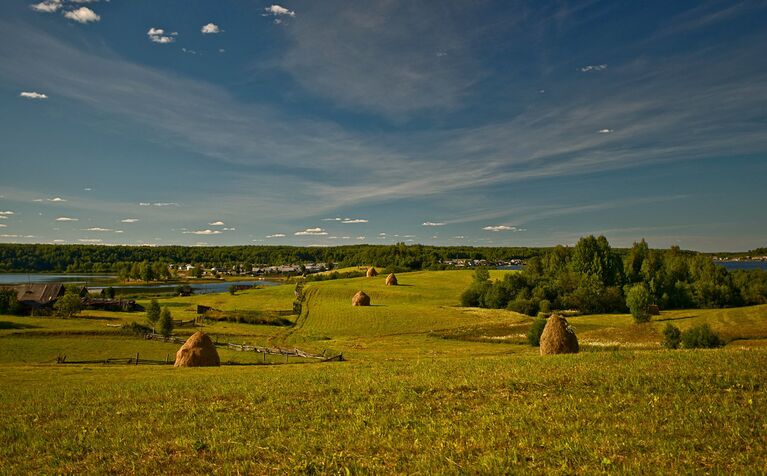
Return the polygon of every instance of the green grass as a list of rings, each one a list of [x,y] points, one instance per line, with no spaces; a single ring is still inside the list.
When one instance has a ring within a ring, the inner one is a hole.
[[[385,287],[383,276],[308,283],[307,300],[294,328],[217,322],[203,328],[220,341],[297,347],[310,351],[342,352],[349,362],[284,365],[224,366],[212,369],[175,369],[163,366],[93,365],[57,365],[50,362],[63,353],[71,360],[140,357],[162,360],[179,346],[122,335],[111,325],[144,321],[143,313],[88,312],[76,319],[0,317],[0,474],[57,473],[222,474],[365,473],[387,474],[482,473],[763,473],[767,471],[767,392],[767,305],[736,309],[665,311],[647,324],[635,325],[629,315],[572,316],[584,353],[544,358],[523,339],[533,319],[510,311],[458,307],[458,297],[473,279],[470,271],[398,273],[399,287]],[[228,312],[243,311],[278,315],[292,308],[293,284],[236,293],[160,299],[176,319],[191,319],[200,303]],[[729,342],[727,348],[707,351],[668,351],[660,349],[661,331],[668,321],[683,329],[706,322]],[[257,365],[260,355],[220,349],[221,359]],[[372,297],[372,307],[351,307],[351,296],[362,289]],[[179,329],[178,335],[188,335],[194,329]],[[492,272],[494,280],[505,272]]]

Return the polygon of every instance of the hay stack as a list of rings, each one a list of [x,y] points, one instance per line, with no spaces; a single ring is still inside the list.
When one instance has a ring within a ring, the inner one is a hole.
[[[385,284],[388,286],[396,286],[398,285],[398,281],[394,273],[390,273],[386,278]]]
[[[370,297],[362,291],[358,291],[354,296],[352,300],[352,306],[370,306]]]
[[[377,270],[373,267],[370,267],[367,271],[366,276],[369,277],[374,277],[378,275],[378,274]]]
[[[220,366],[220,359],[215,346],[209,336],[202,332],[198,331],[189,338],[179,350],[176,355],[174,367],[192,367],[215,366]]]
[[[540,351],[541,355],[561,354],[570,353],[578,353],[579,349],[578,341],[574,331],[569,325],[565,319],[556,314],[552,314],[548,319],[540,339]]]

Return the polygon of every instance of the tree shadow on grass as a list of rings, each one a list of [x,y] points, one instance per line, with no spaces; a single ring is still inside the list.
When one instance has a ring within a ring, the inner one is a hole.
[[[667,317],[653,318],[652,320],[653,322],[674,321],[682,320],[691,319],[699,317],[698,315],[689,315],[689,316]]]
[[[0,330],[17,329],[27,329],[38,328],[41,326],[38,326],[27,324],[11,322],[4,321],[0,321]]]

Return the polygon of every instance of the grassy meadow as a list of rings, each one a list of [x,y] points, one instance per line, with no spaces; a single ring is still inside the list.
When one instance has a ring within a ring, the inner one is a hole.
[[[227,322],[208,323],[203,329],[219,341],[300,348],[312,352],[343,353],[346,362],[310,363],[270,357],[264,366],[260,355],[220,349],[221,359],[250,365],[200,369],[175,369],[166,366],[88,365],[55,365],[57,354],[80,360],[135,356],[160,360],[173,355],[179,346],[121,334],[114,324],[144,321],[143,313],[84,312],[78,319],[0,317],[0,474],[134,473],[145,474],[392,473],[425,474],[442,473],[767,473],[767,306],[726,309],[665,311],[647,324],[636,325],[630,315],[598,315],[570,317],[583,349],[578,355],[542,357],[524,339],[533,319],[510,311],[458,307],[459,295],[473,279],[469,271],[399,273],[400,287],[385,287],[384,276],[313,282],[306,285],[304,309],[291,328]],[[244,311],[283,316],[293,306],[292,284],[225,294],[161,299],[177,319],[192,319],[199,303],[232,313]],[[706,322],[728,342],[723,349],[666,351],[660,347],[662,328],[669,322],[683,329]],[[372,307],[351,307],[351,296],[360,289],[371,295]],[[183,336],[195,331],[186,327],[175,332]]]

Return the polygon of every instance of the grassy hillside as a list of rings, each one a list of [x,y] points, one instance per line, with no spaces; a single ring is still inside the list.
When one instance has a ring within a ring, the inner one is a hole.
[[[0,466],[3,473],[322,473],[531,473],[661,472],[761,473],[767,471],[767,396],[763,383],[767,374],[767,306],[732,309],[665,311],[648,324],[636,325],[628,314],[571,317],[582,346],[582,354],[543,358],[524,341],[532,319],[509,311],[459,308],[457,299],[473,278],[469,271],[399,273],[400,287],[385,287],[384,276],[309,283],[305,289],[307,299],[294,327],[261,326],[229,322],[210,323],[203,329],[216,339],[230,342],[292,346],[311,351],[343,352],[348,362],[185,369],[149,366],[53,365],[58,353],[76,359],[141,356],[152,360],[173,356],[178,346],[120,334],[114,324],[144,321],[144,315],[90,311],[75,319],[0,317]],[[192,319],[199,303],[232,313],[243,311],[280,315],[292,309],[293,286],[287,285],[227,294],[161,299],[177,319]],[[726,348],[712,351],[668,351],[660,349],[661,330],[669,321],[683,329],[706,321],[729,342]],[[222,361],[260,363],[260,355],[220,350]],[[351,296],[361,289],[372,297],[372,307],[351,307]],[[194,329],[179,329],[177,334],[188,335]]]

